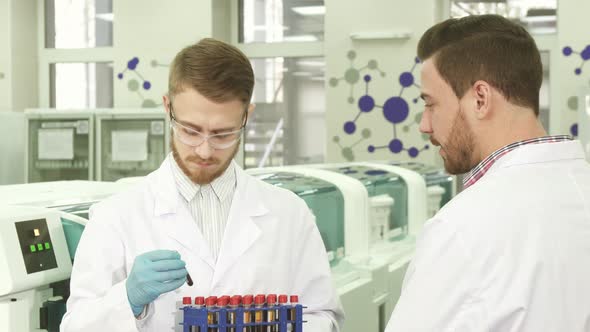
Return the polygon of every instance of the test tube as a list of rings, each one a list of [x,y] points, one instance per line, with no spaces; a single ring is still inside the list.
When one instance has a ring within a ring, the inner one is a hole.
[[[191,297],[183,297],[182,300],[182,307],[181,305],[178,309],[182,311],[184,311],[183,308],[188,306],[190,307],[192,303],[192,301]]]
[[[243,305],[244,309],[248,309],[252,306],[254,297],[252,296],[254,295],[245,295],[242,300]],[[251,316],[251,312],[246,310],[244,312],[243,323],[247,324],[252,322]],[[243,331],[244,332],[252,332],[253,330],[252,326],[246,326]]]
[[[199,297],[195,297],[194,301],[195,307],[199,309],[202,308],[205,304],[205,298],[202,296],[197,296]]]
[[[299,300],[297,295],[291,295],[290,298],[290,302],[291,306],[289,318],[292,322],[292,330],[295,331],[296,329],[296,310],[295,306],[298,304]]]
[[[205,304],[205,299],[203,296],[199,296],[194,298],[194,307],[198,309],[202,309]],[[201,332],[200,326],[192,326],[190,330],[190,332]]]
[[[272,324],[268,326],[268,331],[271,332],[278,332],[278,325],[275,323],[278,319],[278,313],[276,309],[270,309],[270,307],[272,307],[276,306],[277,300],[277,295],[275,294],[269,294],[267,297],[267,303],[269,308],[267,316],[267,322],[271,323]]]
[[[216,306],[217,301],[217,297],[215,296],[209,296],[205,301],[206,306],[207,310],[207,321],[208,325],[212,325],[217,324],[217,320],[216,313],[212,311]],[[208,327],[208,332],[216,332],[217,328]]]
[[[265,321],[264,316],[264,311],[262,310],[256,310],[255,313],[255,317],[254,321],[257,325],[256,324],[254,332],[266,332],[266,326],[259,324]],[[263,294],[257,294],[254,300],[255,307],[258,308],[262,309],[266,301],[266,296]]]
[[[280,308],[281,307],[286,307],[288,302],[288,296],[284,294],[280,295],[279,296],[278,300]],[[290,312],[291,311],[287,312],[287,319],[290,319]],[[288,324],[287,322],[287,327],[290,326],[289,322]]]
[[[221,309],[223,308],[227,309],[230,299],[230,297],[226,295],[219,297],[217,303],[217,307]],[[219,323],[223,322],[222,321],[222,315],[221,311],[218,311],[217,314],[216,321]],[[227,323],[227,316],[226,318],[225,317]]]
[[[235,325],[237,322],[237,314],[236,309],[238,308],[242,301],[242,297],[238,295],[237,295],[230,297],[230,311],[228,311],[228,324],[230,324],[231,325],[227,328],[228,332],[237,332]]]

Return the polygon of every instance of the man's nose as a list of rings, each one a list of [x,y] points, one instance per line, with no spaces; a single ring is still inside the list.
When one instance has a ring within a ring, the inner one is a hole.
[[[214,151],[214,150],[211,146],[208,140],[204,140],[200,145],[196,146],[194,150],[198,157],[199,157],[204,160],[206,160],[210,158]]]
[[[431,123],[430,114],[429,112],[424,111],[421,118],[420,122],[419,127],[420,132],[426,134],[431,134],[432,132],[432,127]]]

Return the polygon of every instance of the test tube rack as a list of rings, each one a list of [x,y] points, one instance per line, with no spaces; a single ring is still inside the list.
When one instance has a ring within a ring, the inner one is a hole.
[[[214,308],[186,306],[182,308],[184,313],[183,322],[183,332],[190,332],[197,331],[201,332],[214,331],[218,332],[247,331],[257,331],[256,327],[260,328],[264,327],[275,327],[277,332],[285,332],[289,331],[298,332],[303,332],[303,326],[302,311],[304,307],[299,304],[296,305],[279,305],[256,307],[257,306],[245,307],[240,306],[235,308],[228,307]],[[244,323],[244,314],[249,312],[253,314],[261,311],[266,318],[267,313],[274,310],[278,315],[278,320],[271,322],[267,321]],[[208,318],[209,314],[213,314],[216,318],[217,323],[213,324],[209,324]],[[229,323],[229,315],[235,313],[235,324]],[[289,319],[289,313],[294,309],[295,316],[294,319]],[[292,327],[288,331],[288,326]],[[268,329],[264,328],[264,332]]]

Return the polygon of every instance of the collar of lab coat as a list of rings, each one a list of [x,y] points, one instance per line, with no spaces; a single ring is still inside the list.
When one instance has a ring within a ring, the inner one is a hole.
[[[149,182],[155,199],[154,208],[155,222],[160,223],[159,227],[171,237],[192,252],[196,253],[214,269],[216,263],[202,234],[194,222],[187,207],[183,203],[184,199],[177,189],[171,166],[170,155],[153,175]],[[262,231],[255,222],[254,218],[268,213],[267,203],[260,200],[259,187],[254,179],[236,164],[234,164],[236,175],[236,188],[229,213],[221,248],[217,262],[230,266],[236,259],[254,243]],[[224,266],[217,266],[223,270]]]
[[[540,163],[569,160],[582,159],[582,161],[585,157],[581,144],[578,140],[571,140],[573,141],[555,142],[523,145],[509,152],[497,161],[492,166],[484,176],[492,173],[500,169],[519,165]]]

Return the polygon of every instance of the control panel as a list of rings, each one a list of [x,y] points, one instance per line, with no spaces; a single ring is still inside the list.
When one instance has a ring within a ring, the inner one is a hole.
[[[72,264],[65,237],[59,211],[37,207],[17,206],[0,206],[0,297],[11,294],[47,285],[51,283],[68,279],[71,274]]]

